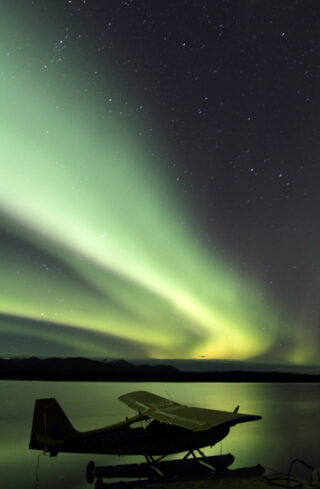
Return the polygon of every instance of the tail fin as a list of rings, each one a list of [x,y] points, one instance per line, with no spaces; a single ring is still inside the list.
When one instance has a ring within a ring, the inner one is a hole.
[[[57,446],[71,436],[78,433],[74,428],[61,408],[58,403],[54,398],[50,398],[46,399],[37,399],[35,402],[31,435],[29,446],[30,449],[35,449],[48,451],[57,453]]]

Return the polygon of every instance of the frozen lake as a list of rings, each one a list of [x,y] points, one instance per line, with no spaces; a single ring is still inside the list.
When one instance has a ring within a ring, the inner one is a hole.
[[[318,435],[320,423],[320,384],[304,383],[289,384],[251,383],[132,383],[0,381],[0,430],[1,434],[0,449],[0,487],[6,489],[16,489],[20,487],[31,489],[36,488],[36,471],[38,452],[28,449],[35,398],[55,397],[76,429],[84,431],[105,426],[122,420],[134,412],[116,399],[121,395],[136,390],[146,390],[182,403],[200,407],[232,411],[239,404],[241,413],[261,415],[263,419],[255,422],[241,424],[232,428],[227,438],[213,447],[203,450],[208,455],[213,455],[231,452],[236,458],[231,468],[260,464],[270,471],[287,471],[291,459],[298,457],[315,466],[319,465],[320,453]],[[128,457],[66,454],[61,453],[56,457],[40,456],[38,489],[83,489],[93,487],[86,482],[85,475],[86,466],[89,460],[94,460],[97,465],[104,465],[143,461],[142,457]]]

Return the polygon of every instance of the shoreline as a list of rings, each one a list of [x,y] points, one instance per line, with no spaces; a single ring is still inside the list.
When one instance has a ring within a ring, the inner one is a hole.
[[[59,358],[39,359],[34,357],[23,359],[0,359],[0,380],[52,381],[87,382],[156,382],[203,383],[207,382],[248,383],[320,383],[320,374],[291,373],[278,371],[249,371],[243,370],[221,371],[183,371],[168,365],[155,366],[146,364],[137,366],[123,360],[104,362],[82,358]]]

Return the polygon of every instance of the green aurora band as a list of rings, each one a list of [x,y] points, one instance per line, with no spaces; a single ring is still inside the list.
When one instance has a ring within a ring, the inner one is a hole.
[[[87,74],[82,73],[80,60],[70,70],[57,60],[51,60],[45,48],[39,49],[36,38],[26,43],[19,25],[6,22],[1,31],[1,79],[0,210],[6,238],[1,244],[0,313],[4,316],[0,328],[13,334],[44,339],[71,346],[77,351],[91,355],[113,355],[163,357],[197,357],[202,355],[212,358],[246,359],[261,356],[269,350],[278,336],[280,316],[254,280],[242,276],[219,258],[219,252],[202,241],[192,215],[178,188],[161,169],[161,158],[154,156],[145,131],[138,142],[136,135],[138,119],[127,122],[116,103],[111,103],[98,89],[101,82],[105,93],[115,93],[117,76],[111,69],[107,80],[92,76],[91,94],[84,91]],[[296,362],[312,360],[310,344],[293,348],[283,360]],[[86,332],[85,340],[79,333],[80,329]]]

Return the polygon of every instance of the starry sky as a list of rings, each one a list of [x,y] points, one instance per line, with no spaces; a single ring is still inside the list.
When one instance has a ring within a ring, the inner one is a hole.
[[[319,304],[319,201],[320,108],[319,75],[320,11],[318,1],[270,0],[107,0],[2,0],[0,7],[0,355],[84,355],[93,357],[249,359],[296,364],[319,364],[320,343]]]

